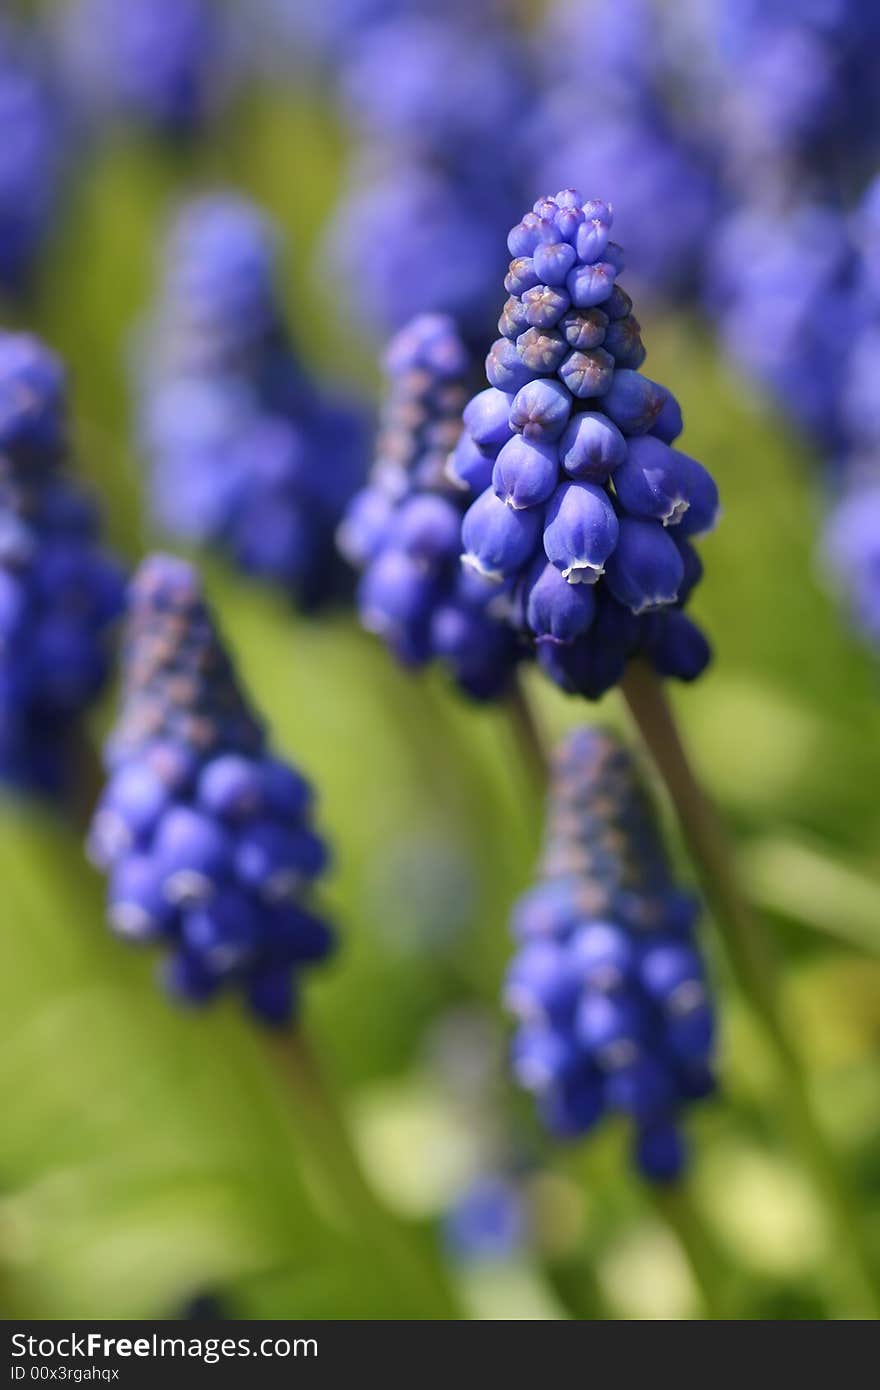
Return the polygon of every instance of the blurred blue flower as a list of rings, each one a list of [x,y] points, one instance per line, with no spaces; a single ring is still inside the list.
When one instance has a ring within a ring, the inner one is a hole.
[[[660,1182],[677,1178],[687,1159],[679,1127],[683,1107],[714,1089],[710,1071],[715,1015],[694,931],[699,907],[674,882],[651,807],[630,754],[609,731],[582,728],[568,737],[554,756],[540,883],[520,900],[511,923],[519,946],[509,970],[504,993],[506,1006],[518,1021],[510,1052],[515,1079],[537,1097],[544,1122],[559,1138],[585,1135],[608,1113],[623,1113],[634,1125],[634,1160],[644,1176]]]
[[[453,320],[442,314],[417,315],[391,342],[385,355],[389,385],[376,457],[368,486],[354,498],[338,531],[340,551],[363,572],[357,596],[362,625],[381,636],[400,662],[416,668],[438,658],[448,666],[461,689],[476,699],[494,699],[506,688],[522,650],[515,636],[489,610],[496,593],[478,579],[462,574],[460,567],[462,490],[447,472],[447,461],[459,438],[471,361]]]
[[[698,136],[698,126],[681,107],[681,95],[689,89],[678,66],[674,15],[658,13],[648,0],[620,0],[614,5],[585,5],[582,0],[557,0],[548,9],[535,37],[536,54],[542,73],[542,99],[529,120],[529,148],[542,185],[553,187],[573,180],[577,186],[602,189],[626,238],[628,271],[642,299],[679,300],[698,286],[701,257],[716,213],[718,194],[711,142]]]
[[[308,376],[289,342],[276,275],[276,238],[272,226],[255,206],[237,195],[217,193],[200,197],[185,205],[172,226],[165,250],[163,284],[140,352],[141,444],[151,467],[153,511],[165,531],[184,540],[219,544],[244,570],[283,586],[307,610],[344,592],[346,576],[334,557],[334,532],[347,501],[363,476],[366,452],[366,420],[356,404],[330,396]]]
[[[16,29],[4,18],[0,18],[0,167],[0,289],[17,295],[26,287],[32,266],[49,231],[57,204],[63,168],[65,143],[61,110],[56,87],[33,35]]]
[[[105,684],[108,662],[108,629],[123,607],[122,571],[100,546],[98,516],[90,501],[65,474],[66,408],[64,371],[58,359],[35,338],[22,334],[0,333],[0,779],[19,789],[57,796],[70,793],[80,717]]]
[[[364,326],[379,338],[400,328],[418,311],[453,313],[469,341],[483,344],[492,316],[489,269],[518,203],[525,164],[520,136],[530,104],[532,85],[523,37],[490,8],[443,7],[443,12],[416,7],[400,11],[365,29],[359,42],[344,47],[339,82],[350,121],[359,143],[352,164],[350,187],[336,211],[325,256],[326,274],[344,277],[349,299]]]
[[[724,347],[761,389],[770,395],[814,444],[831,456],[846,444],[840,421],[840,402],[849,366],[849,349],[865,316],[865,300],[858,292],[856,258],[844,210],[833,204],[799,203],[782,213],[763,207],[745,207],[732,214],[718,229],[710,258],[706,292],[708,309],[717,322]],[[828,353],[828,322],[834,322],[838,351]]]
[[[876,79],[876,57],[880,35],[880,16],[875,7],[855,0],[718,0],[708,11],[708,30],[719,97],[717,104],[729,174],[753,201],[759,191],[778,206],[789,198],[843,191],[874,168],[880,148],[878,129],[880,101]]]
[[[164,947],[164,980],[172,995],[192,1004],[207,1002],[225,987],[241,991],[254,1015],[269,1025],[286,1025],[296,1012],[300,970],[326,957],[333,945],[329,927],[309,910],[312,886],[327,866],[327,848],[311,827],[312,789],[295,769],[269,752],[264,730],[245,698],[192,566],[172,557],[156,554],[142,563],[131,584],[124,654],[124,684],[120,717],[106,747],[108,780],[90,828],[89,855],[108,875],[108,914],[112,928],[125,938]]]
[[[59,19],[60,49],[70,90],[82,111],[102,121],[108,114],[172,138],[191,137],[221,108],[228,96],[236,59],[224,9],[212,0],[70,0]]]
[[[461,1193],[445,1214],[443,1228],[445,1242],[451,1256],[457,1261],[464,1263],[493,1262],[509,1260],[519,1254],[527,1243],[529,1222],[524,1195],[518,1184],[500,1174],[490,1173],[480,1177]]]
[[[823,542],[824,555],[833,577],[847,598],[855,625],[873,646],[880,648],[880,475],[876,467],[874,484],[857,484],[847,491],[828,517]]]

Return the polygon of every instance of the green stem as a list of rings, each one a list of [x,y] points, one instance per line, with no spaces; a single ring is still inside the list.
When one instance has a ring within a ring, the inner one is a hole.
[[[675,1183],[656,1186],[654,1193],[657,1209],[674,1234],[689,1266],[703,1304],[705,1318],[712,1320],[729,1320],[733,1318],[728,1277],[714,1242],[709,1236],[704,1223],[694,1204],[686,1181],[681,1180]]]
[[[543,800],[546,793],[549,777],[549,759],[543,734],[540,729],[531,704],[520,680],[516,680],[507,698],[507,708],[515,743],[520,752],[536,794]]]
[[[380,1201],[364,1176],[343,1118],[308,1043],[300,1031],[270,1036],[268,1045],[282,1071],[304,1121],[300,1131],[318,1178],[325,1184],[352,1231],[372,1248],[377,1258],[377,1278],[382,1258],[382,1272],[393,1280],[402,1318],[455,1319],[461,1317],[440,1267],[412,1239],[412,1234]]]
[[[622,684],[623,695],[666,785],[714,912],[733,968],[775,1056],[779,1073],[781,1101],[786,1107],[790,1123],[835,1224],[841,1261],[847,1261],[851,1294],[858,1306],[873,1316],[880,1314],[880,1294],[877,1273],[865,1244],[863,1232],[823,1134],[814,1115],[801,1062],[787,1035],[779,995],[779,974],[773,947],[739,888],[733,858],[721,820],[693,773],[660,681],[648,667],[638,662],[632,664]]]
[[[70,793],[68,798],[67,813],[74,828],[81,837],[88,831],[104,782],[104,772],[99,751],[89,730],[81,727],[74,736],[71,749]]]

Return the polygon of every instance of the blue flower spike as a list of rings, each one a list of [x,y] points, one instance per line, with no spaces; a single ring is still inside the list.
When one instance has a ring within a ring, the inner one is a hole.
[[[88,496],[79,490],[66,470],[66,382],[62,362],[37,339],[26,334],[0,333],[0,780],[16,790],[63,799],[73,792],[75,745],[82,715],[100,692],[108,675],[110,630],[123,608],[124,580],[122,570],[100,544],[99,517]]]
[[[672,394],[640,371],[646,353],[630,298],[617,282],[623,255],[610,236],[614,216],[610,205],[569,189],[538,201],[508,236],[512,260],[504,284],[507,294],[486,368],[489,389],[478,392],[464,409],[464,429],[447,469],[473,499],[461,525],[463,564],[502,592],[499,608],[524,642],[533,645],[542,668],[563,689],[595,700],[620,680],[630,659],[641,657],[662,675],[693,681],[710,661],[710,647],[696,626],[680,612],[703,572],[688,539],[712,530],[719,511],[718,491],[706,468],[673,445],[682,431],[681,409]],[[588,601],[567,591],[586,586],[593,590]],[[548,573],[547,566],[557,569],[561,584]]]
[[[202,1005],[224,990],[240,992],[254,1016],[271,1026],[285,1026],[296,1016],[300,971],[330,954],[334,937],[325,922],[311,910],[312,887],[327,867],[327,850],[311,826],[312,792],[302,774],[270,751],[263,726],[250,708],[207,605],[195,570],[183,560],[160,554],[145,559],[132,581],[123,658],[124,680],[121,714],[104,750],[109,775],[88,836],[90,857],[108,876],[108,920],[119,936],[163,948],[163,979],[171,994],[184,1002]]]
[[[339,547],[350,563],[363,570],[357,598],[362,625],[380,637],[403,665],[416,669],[435,659],[442,660],[463,692],[475,700],[494,700],[506,690],[525,647],[493,611],[499,602],[498,584],[507,572],[513,575],[534,549],[540,520],[534,499],[555,486],[556,460],[546,445],[517,435],[508,439],[505,450],[493,446],[505,434],[513,397],[494,386],[476,395],[465,408],[472,361],[453,319],[443,314],[421,314],[404,327],[390,343],[385,357],[388,386],[377,452],[368,485],[352,500],[337,534]],[[480,509],[468,519],[462,537],[462,515],[475,484],[481,488]],[[467,550],[468,568],[460,567],[462,545]],[[463,409],[471,432],[462,434]]]
[[[516,1081],[535,1095],[545,1124],[557,1137],[574,1138],[590,1132],[606,1114],[623,1114],[632,1124],[635,1167],[647,1178],[660,1183],[677,1179],[688,1161],[680,1127],[683,1110],[693,1101],[712,1092],[713,1004],[694,931],[698,903],[675,884],[650,803],[631,755],[610,731],[581,727],[563,742],[554,756],[540,881],[517,902],[511,922],[518,949],[507,975],[504,1003],[518,1021],[510,1053]]]
[[[140,356],[141,446],[151,469],[151,499],[156,520],[167,534],[186,543],[214,544],[247,573],[281,587],[306,612],[340,598],[352,577],[338,564],[334,544],[335,529],[366,468],[366,432],[360,410],[350,401],[335,398],[308,377],[290,341],[278,284],[276,230],[256,205],[233,193],[212,193],[189,200],[174,218],[164,251],[162,283]]]

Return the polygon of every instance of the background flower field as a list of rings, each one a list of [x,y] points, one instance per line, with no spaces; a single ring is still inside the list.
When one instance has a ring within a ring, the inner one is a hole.
[[[551,1145],[504,1073],[506,1027],[497,1002],[509,954],[509,907],[532,879],[544,814],[504,713],[465,705],[440,672],[406,673],[345,612],[308,618],[214,557],[202,565],[207,588],[247,685],[272,725],[277,745],[319,788],[319,822],[336,855],[324,896],[342,950],[309,984],[305,1013],[375,1186],[417,1229],[425,1250],[444,1247],[459,1308],[472,1317],[645,1317],[699,1317],[701,1297],[659,1205],[630,1171],[617,1127],[570,1149]],[[101,886],[73,828],[39,807],[7,799],[0,808],[0,1019],[0,1308],[6,1317],[177,1317],[196,1296],[212,1294],[232,1316],[390,1317],[399,1313],[398,1294],[373,1278],[370,1245],[340,1220],[328,1201],[308,1128],[251,1025],[227,1002],[195,1016],[173,1010],[152,984],[153,961],[123,949],[105,928]],[[711,467],[723,499],[722,525],[704,544],[706,574],[692,606],[713,640],[716,660],[703,680],[672,694],[695,759],[730,823],[745,884],[784,957],[784,997],[815,1100],[868,1238],[880,1252],[880,705],[876,664],[848,629],[821,573],[815,545],[824,504],[806,443],[723,358],[707,324],[689,307],[640,311],[652,375],[672,388],[685,410],[684,448]],[[103,498],[109,541],[132,563],[152,543],[133,437],[129,386],[133,327],[150,304],[169,207],[191,187],[233,185],[259,202],[281,226],[285,303],[301,350],[317,375],[374,399],[380,382],[376,346],[360,328],[325,256],[329,218],[345,184],[350,133],[318,85],[294,80],[247,89],[218,120],[209,140],[172,150],[121,126],[76,170],[30,301],[6,309],[3,323],[39,333],[71,368],[77,468]],[[766,1058],[706,923],[702,931],[720,1007],[719,1095],[690,1118],[693,1205],[728,1306],[741,1318],[840,1318],[850,1311],[823,1210],[774,1117]],[[523,1221],[484,1243],[458,1240],[450,1213],[477,1182],[498,1177]],[[595,716],[529,670],[524,679],[548,739]],[[610,693],[595,717],[630,732],[622,702]],[[112,693],[90,720],[96,738],[109,727]],[[669,825],[683,878],[694,877]]]

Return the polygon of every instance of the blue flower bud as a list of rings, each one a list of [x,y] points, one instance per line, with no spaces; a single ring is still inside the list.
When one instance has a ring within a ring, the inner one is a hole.
[[[515,257],[530,256],[540,243],[540,238],[538,232],[539,219],[533,212],[529,212],[508,234],[507,245],[511,255]]]
[[[534,252],[533,261],[535,270],[543,284],[558,286],[565,284],[569,273],[576,263],[577,254],[573,246],[564,241],[539,245]]]
[[[559,444],[560,462],[567,473],[581,480],[602,485],[625,459],[627,450],[626,441],[617,426],[604,414],[586,411],[573,416],[562,435]]]
[[[579,1006],[574,1025],[576,1038],[587,1054],[603,1067],[617,1067],[632,1058],[641,1040],[643,1025],[640,1013],[635,1003],[624,995],[612,995],[587,990]]]
[[[237,754],[231,753],[214,758],[205,765],[200,774],[197,785],[197,800],[204,809],[220,819],[238,822],[253,816],[263,808],[266,799],[265,780],[260,763]]]
[[[620,521],[617,545],[606,564],[605,581],[613,597],[637,615],[675,602],[684,577],[684,565],[677,547],[660,523],[624,517]]]
[[[601,488],[589,483],[564,483],[557,490],[547,509],[546,522],[543,534],[544,549],[547,557],[568,582],[594,584],[603,573],[606,562],[614,550],[618,537],[618,521],[608,496]]]
[[[141,842],[151,833],[170,801],[169,788],[148,765],[133,763],[121,768],[102,797],[97,811],[98,843],[115,853]],[[98,862],[106,864],[113,861],[100,857]]]
[[[522,298],[525,319],[528,326],[540,328],[552,328],[557,324],[569,308],[571,301],[569,295],[561,289],[550,285],[539,284],[525,293]]]
[[[614,1067],[607,1079],[605,1087],[605,1097],[608,1107],[628,1115],[638,1122],[644,1123],[668,1112],[675,1099],[675,1086],[667,1066],[646,1052],[641,1052],[622,1065]]]
[[[273,814],[286,820],[297,821],[311,809],[313,798],[312,787],[305,777],[289,764],[276,757],[263,756],[260,766],[261,776],[267,805]]]
[[[585,352],[574,350],[569,353],[559,368],[559,375],[574,396],[581,399],[602,396],[610,387],[614,371],[614,359],[600,347]]]
[[[494,343],[486,359],[486,375],[491,385],[501,391],[513,393],[531,379],[532,371],[524,362],[517,344],[502,336]]]
[[[673,394],[667,390],[666,395],[660,410],[651,428],[651,433],[668,444],[672,444],[679,437],[683,430],[683,421],[681,408],[679,403]]]
[[[601,309],[594,307],[587,309],[570,309],[559,319],[558,328],[570,347],[583,351],[602,346],[609,323],[607,314]]]
[[[271,969],[254,973],[248,983],[248,1001],[253,1012],[262,1022],[270,1027],[282,1026],[286,1024],[295,1010],[297,1002],[297,991],[293,976],[287,971]]]
[[[625,435],[636,435],[647,433],[655,423],[661,411],[666,395],[664,388],[635,371],[621,368],[615,372],[612,383],[603,400],[603,408]]]
[[[512,934],[520,942],[546,937],[565,937],[577,924],[581,915],[576,895],[571,884],[561,880],[553,881],[541,881],[529,889],[517,899],[512,913],[510,926]]]
[[[684,538],[680,534],[680,527],[671,533],[682,558],[684,569],[684,577],[679,589],[679,603],[684,604],[702,577],[703,573],[703,565],[698,553],[694,547]]]
[[[558,475],[557,447],[551,443],[533,442],[521,435],[515,435],[499,452],[492,474],[492,486],[496,496],[514,508],[526,508],[535,506],[547,501],[555,489]]]
[[[614,284],[615,267],[606,261],[588,264],[579,264],[570,271],[565,282],[571,303],[577,308],[581,309],[603,304],[609,298]]]
[[[510,438],[513,431],[509,421],[513,399],[511,395],[494,388],[489,388],[478,393],[468,403],[463,413],[463,423],[470,438],[479,446],[486,448],[498,448]]]
[[[509,295],[523,296],[525,292],[541,283],[541,277],[538,273],[532,257],[517,257],[510,262],[508,273],[504,280],[504,287]]]
[[[570,968],[582,986],[605,993],[622,989],[634,974],[637,956],[631,939],[623,929],[612,923],[592,922],[577,928],[568,945]]]
[[[571,410],[571,397],[563,385],[556,381],[540,379],[531,382],[516,393],[510,408],[510,424],[529,440],[539,442],[553,441],[560,436],[568,420]]]
[[[606,262],[611,264],[618,276],[625,268],[625,257],[623,249],[619,244],[613,241],[608,241],[603,255]]]
[[[165,961],[161,972],[164,985],[167,992],[182,1003],[199,1006],[208,1002],[217,994],[221,984],[220,978],[212,971],[206,961],[199,955],[181,949],[171,953]]]
[[[653,435],[636,436],[629,441],[625,458],[615,472],[614,481],[615,490],[622,505],[631,516],[660,520],[664,526],[679,526],[690,506],[687,471],[680,463],[682,456]]]
[[[681,518],[678,528],[681,537],[697,536],[712,530],[717,522],[719,511],[719,497],[717,485],[709,472],[697,461],[677,450],[673,450],[679,468],[683,475],[689,508]]]
[[[435,598],[436,588],[432,575],[416,560],[397,550],[385,549],[364,572],[358,590],[358,609],[363,627],[388,641],[393,641],[401,631],[427,619]]]
[[[289,966],[304,963],[315,963],[326,959],[334,950],[335,942],[333,934],[324,921],[305,910],[299,904],[288,901],[282,901],[274,904],[267,920],[267,936],[265,944],[265,959],[275,965]]]
[[[571,975],[564,954],[554,942],[534,941],[523,948],[515,958],[507,977],[504,989],[504,1002],[507,1009],[523,1022],[551,1021],[565,1016],[570,1010],[577,996],[577,983]]]
[[[209,901],[189,909],[183,914],[182,939],[189,953],[202,959],[213,974],[221,975],[236,970],[254,958],[258,953],[261,942],[260,922],[257,908],[246,894],[229,886],[216,893]]]
[[[471,506],[465,515],[462,526],[463,559],[466,564],[490,578],[499,581],[515,573],[530,557],[539,541],[543,518],[539,509],[515,509],[505,504],[492,491],[486,490]]]
[[[680,1130],[670,1122],[656,1121],[640,1129],[635,1148],[635,1159],[638,1167],[645,1177],[656,1182],[673,1182],[679,1177],[686,1164],[686,1153]]]
[[[679,994],[674,996],[667,1007],[666,1031],[671,1052],[682,1063],[690,1065],[705,1065],[711,1057],[715,1036],[715,1022],[705,989],[697,984]]]
[[[517,337],[517,349],[521,361],[529,370],[530,374],[553,374],[569,352],[568,346],[561,334],[552,329],[546,330],[531,328]]]
[[[578,228],[575,245],[579,259],[585,263],[596,262],[603,256],[609,243],[610,225],[610,214],[593,215],[584,210],[584,220]]]
[[[613,357],[618,368],[639,369],[646,357],[646,351],[642,342],[639,323],[632,314],[610,323],[603,341],[603,346]]]
[[[111,875],[108,893],[108,918],[113,929],[122,936],[135,941],[151,941],[157,939],[172,926],[175,916],[175,909],[163,892],[161,872],[155,858],[146,854],[131,853],[121,859]]]
[[[154,849],[166,899],[178,905],[198,902],[210,897],[222,880],[228,876],[232,868],[232,840],[214,820],[186,806],[173,805],[162,818],[156,833]]]
[[[531,1023],[518,1028],[513,1039],[511,1049],[511,1069],[516,1080],[524,1089],[540,1096],[553,1089],[572,1067],[576,1058],[575,1048],[562,1035],[544,1024]]]
[[[676,609],[650,615],[643,638],[643,649],[660,675],[688,682],[697,679],[707,667],[711,659],[711,646],[698,626],[684,613]]]
[[[428,563],[436,563],[457,557],[460,546],[460,514],[456,505],[446,498],[435,494],[424,493],[411,496],[400,505],[395,517],[394,530],[396,543],[409,557]]]
[[[493,457],[481,449],[467,433],[463,433],[456,447],[450,455],[446,465],[446,477],[457,487],[474,494],[484,491],[491,483],[493,468]]]
[[[633,306],[632,298],[616,283],[607,301],[603,305],[603,311],[610,321],[615,321],[626,317],[631,313]]]
[[[539,642],[546,640],[562,643],[570,643],[589,629],[595,616],[595,599],[589,585],[569,583],[557,567],[539,557],[533,575],[527,583],[525,592],[526,618],[529,628]]]
[[[542,1107],[543,1118],[548,1128],[555,1134],[561,1137],[582,1136],[591,1130],[602,1117],[605,1109],[601,1076],[593,1069],[585,1070],[581,1069],[565,1080],[554,1090],[549,1093]]]
[[[498,321],[498,331],[504,337],[514,340],[528,328],[528,324],[525,305],[522,299],[516,296],[510,296],[505,303]]]
[[[368,486],[355,495],[337,529],[336,536],[338,548],[348,561],[355,567],[362,568],[377,555],[384,543],[390,517],[393,509],[391,499],[378,488]]]

